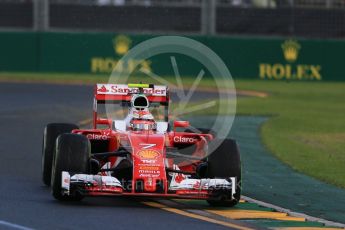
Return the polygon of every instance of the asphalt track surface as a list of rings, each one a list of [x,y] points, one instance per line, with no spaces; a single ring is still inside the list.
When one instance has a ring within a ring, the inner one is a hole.
[[[52,122],[71,122],[76,123],[91,116],[93,91],[91,86],[70,86],[39,84],[24,84],[0,83],[0,126],[1,130],[0,147],[0,229],[19,229],[17,225],[37,229],[162,229],[166,230],[171,229],[230,229],[223,226],[167,212],[163,210],[149,207],[134,199],[107,197],[109,198],[87,198],[79,203],[61,203],[54,200],[50,193],[50,189],[43,185],[41,181],[41,150],[42,134],[45,124]]]
[[[92,116],[92,86],[69,86],[42,84],[26,84],[0,83],[0,128],[1,132],[0,145],[0,229],[21,229],[15,226],[9,227],[9,223],[36,229],[102,229],[106,228],[117,229],[179,229],[183,228],[212,229],[230,229],[223,226],[171,213],[160,209],[147,206],[141,203],[142,200],[116,197],[109,198],[87,198],[79,203],[61,203],[54,200],[50,194],[50,190],[41,183],[41,152],[42,132],[46,124],[52,122],[68,122],[77,123]],[[242,154],[244,181],[244,194],[257,199],[311,215],[344,223],[345,219],[345,191],[297,173],[268,153],[262,145],[258,136],[258,128],[267,118],[249,117],[235,118],[235,124],[229,136],[238,140]],[[216,96],[211,93],[197,93],[194,98],[201,99],[206,99]],[[200,117],[198,121],[201,127],[207,123],[207,118]]]

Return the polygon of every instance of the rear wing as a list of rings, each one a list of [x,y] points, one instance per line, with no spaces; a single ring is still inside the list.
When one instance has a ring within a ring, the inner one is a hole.
[[[94,128],[97,128],[97,124],[107,124],[111,125],[107,119],[99,119],[97,111],[98,104],[105,104],[112,103],[116,104],[118,103],[127,104],[131,101],[133,94],[137,94],[141,93],[145,95],[148,99],[150,103],[159,103],[162,105],[166,106],[166,117],[168,117],[169,93],[168,86],[149,84],[96,84],[94,94],[94,99],[93,124]]]
[[[95,100],[99,103],[104,103],[111,102],[115,103],[122,102],[130,102],[133,94],[137,94],[141,92],[147,96],[149,102],[159,102],[163,103],[165,102],[169,102],[169,96],[168,87],[163,85],[143,84],[97,84],[95,88]]]

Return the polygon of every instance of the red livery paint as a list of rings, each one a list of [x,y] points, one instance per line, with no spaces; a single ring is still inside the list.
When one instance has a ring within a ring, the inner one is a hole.
[[[145,85],[142,89],[138,83],[134,88],[129,85],[111,84],[99,84],[95,86],[93,129],[73,129],[71,133],[85,136],[88,143],[84,148],[90,148],[91,157],[88,161],[88,172],[76,172],[65,168],[63,181],[65,185],[60,191],[64,194],[72,195],[78,193],[83,196],[106,196],[110,195],[135,196],[207,199],[211,198],[212,191],[200,186],[200,174],[207,155],[208,143],[215,137],[211,134],[180,131],[189,127],[189,121],[174,121],[173,127],[170,127],[169,114],[169,94],[168,87],[164,86]],[[97,113],[100,106],[108,103],[122,105],[125,111],[129,111],[125,119],[119,120],[109,118],[100,118]],[[154,109],[160,109],[164,112],[159,116],[160,120],[156,121],[157,117],[151,116],[151,104],[154,104]],[[76,180],[75,174],[80,175]],[[141,114],[146,116],[135,116]]]

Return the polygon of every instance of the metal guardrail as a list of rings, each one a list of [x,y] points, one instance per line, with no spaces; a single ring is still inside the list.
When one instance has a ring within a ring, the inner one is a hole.
[[[216,0],[217,6],[222,7],[258,7],[262,8],[291,7],[323,8],[345,8],[345,0]],[[127,5],[130,6],[167,6],[186,7],[184,6],[200,7],[203,0],[50,0],[49,2],[53,4],[62,4],[85,5],[98,5],[121,6]],[[19,4],[24,3],[30,3],[44,0],[0,0],[0,4],[3,3]]]
[[[17,30],[21,29],[39,31],[97,31],[130,32],[182,33],[205,34],[240,34],[294,36],[337,38],[345,38],[344,18],[345,8],[345,0],[0,0],[0,30]]]
[[[54,4],[63,4],[84,5],[89,5],[110,6],[163,6],[169,6],[184,7],[189,6],[196,7],[200,7],[202,0],[173,0],[167,1],[169,0],[51,0],[50,2]]]
[[[250,7],[257,8],[255,7],[264,8],[294,7],[297,8],[299,7],[316,8],[345,8],[345,0],[216,0],[217,7]],[[51,3],[58,4],[88,5],[115,6],[166,6],[187,7],[185,6],[194,7],[201,7],[203,0],[50,0]],[[31,0],[13,0],[14,2],[22,2],[29,1]],[[8,2],[12,0],[4,0],[0,0],[0,2]]]

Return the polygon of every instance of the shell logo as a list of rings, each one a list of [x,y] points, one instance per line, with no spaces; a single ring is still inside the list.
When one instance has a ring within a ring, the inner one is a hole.
[[[161,154],[157,151],[153,150],[142,150],[137,153],[137,154],[140,158],[149,159],[154,159],[160,155]]]

